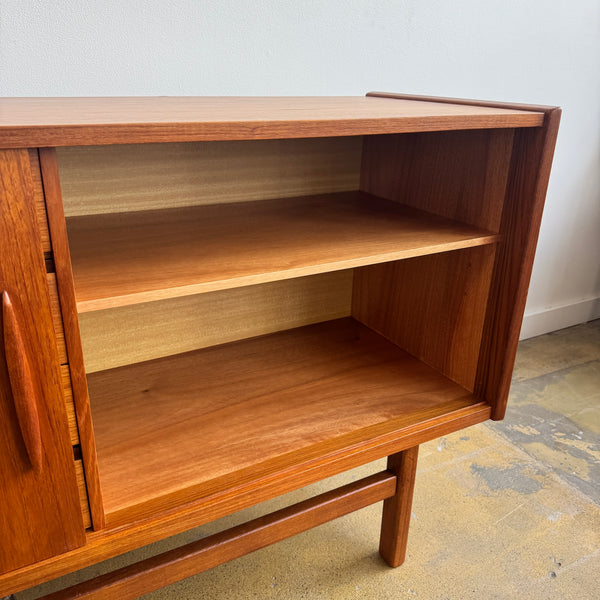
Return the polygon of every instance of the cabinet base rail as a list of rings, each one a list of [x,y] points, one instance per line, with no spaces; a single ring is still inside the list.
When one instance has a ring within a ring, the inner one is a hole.
[[[132,599],[212,568],[370,505],[393,497],[399,493],[397,483],[403,481],[394,472],[384,471],[322,494],[224,531],[65,589],[45,596],[39,600],[110,599],[118,598],[124,600]]]

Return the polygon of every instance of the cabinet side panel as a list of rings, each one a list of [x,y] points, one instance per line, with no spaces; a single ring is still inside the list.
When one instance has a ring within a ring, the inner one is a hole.
[[[79,314],[86,371],[88,373],[185,352],[296,327],[349,316],[352,291],[352,270],[337,272],[148,303]]]
[[[160,144],[57,148],[66,216],[136,211],[267,199],[354,190],[358,189],[360,169],[362,138],[358,136],[336,138]]]
[[[506,129],[374,136],[364,137],[364,144],[361,177],[361,190],[395,201],[496,232],[499,228],[513,140],[514,130]]]
[[[492,418],[498,420],[504,417],[522,320],[533,263],[561,113],[560,109],[549,109],[546,114],[544,127],[533,129],[519,129],[516,133],[504,208],[500,230],[502,241],[499,247],[494,271],[476,386],[476,393],[484,399],[493,407]]]
[[[474,389],[482,333],[495,251],[495,246],[484,246],[475,248],[433,255],[356,269],[352,313],[355,318],[469,390]]]
[[[10,373],[4,344],[0,343],[0,572],[5,572],[81,546],[85,538],[75,473],[75,467],[62,395],[57,349],[54,336],[42,243],[35,212],[34,189],[29,153],[25,150],[3,151],[0,155],[0,290],[9,294],[21,338],[20,356],[28,357],[29,367],[27,380],[31,383],[24,397],[15,387],[21,379]],[[36,415],[43,452],[39,469],[32,468],[25,445],[16,402],[23,397]],[[0,315],[0,332],[7,330]]]

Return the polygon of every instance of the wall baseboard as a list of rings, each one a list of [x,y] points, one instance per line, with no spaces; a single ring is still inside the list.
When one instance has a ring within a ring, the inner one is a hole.
[[[520,339],[526,339],[596,319],[600,318],[600,297],[590,299],[530,314],[525,314],[523,321],[520,335]]]

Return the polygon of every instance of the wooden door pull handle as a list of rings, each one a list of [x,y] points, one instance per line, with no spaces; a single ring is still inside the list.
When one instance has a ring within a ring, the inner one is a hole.
[[[3,291],[2,296],[3,331],[4,347],[9,377],[16,413],[22,437],[25,444],[30,462],[34,470],[39,473],[42,469],[42,445],[36,397],[28,358],[16,314],[8,293]]]

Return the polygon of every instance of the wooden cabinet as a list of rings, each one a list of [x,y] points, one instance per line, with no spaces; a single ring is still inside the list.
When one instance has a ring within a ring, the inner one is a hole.
[[[1,233],[3,290],[17,297],[22,346],[10,342],[12,308],[4,313],[5,347],[0,373],[3,411],[0,470],[10,511],[3,511],[0,530],[4,537],[52,540],[47,547],[1,563],[0,594],[19,590],[212,520],[350,468],[388,455],[387,471],[65,592],[59,597],[134,597],[374,502],[385,500],[380,552],[393,567],[403,562],[419,443],[487,419],[503,418],[560,113],[552,108],[375,94],[363,98],[273,98],[3,99],[0,114],[0,147],[4,147]],[[11,387],[26,363],[10,357],[25,356],[31,370],[35,411],[20,408]],[[43,479],[31,465],[39,460],[45,465]],[[34,273],[36,283],[19,288]]]

